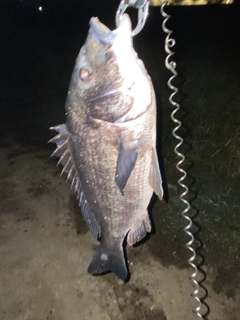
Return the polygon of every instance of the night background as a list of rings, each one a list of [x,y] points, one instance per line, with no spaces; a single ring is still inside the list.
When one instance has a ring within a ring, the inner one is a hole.
[[[198,318],[191,311],[198,306],[190,294],[195,289],[189,278],[192,271],[187,262],[191,253],[183,246],[189,239],[183,231],[186,222],[181,215],[184,206],[178,198],[182,190],[176,183],[180,176],[174,165],[179,161],[173,150],[176,142],[172,135],[173,123],[170,116],[173,109],[168,100],[170,91],[166,83],[171,75],[165,66],[164,33],[162,29],[162,18],[159,7],[151,7],[144,29],[134,39],[134,47],[153,80],[158,106],[158,147],[165,188],[165,200],[156,202],[151,213],[154,224],[154,232],[138,245],[127,249],[131,278],[125,285],[111,273],[103,276],[93,277],[87,274],[87,268],[96,245],[84,222],[75,196],[60,173],[56,158],[49,158],[55,146],[46,142],[54,135],[48,128],[65,121],[64,105],[75,60],[86,38],[91,17],[96,16],[111,29],[115,28],[115,14],[120,1],[102,0],[76,1],[0,0],[0,100],[0,255],[0,320],[38,320],[53,319],[134,320],[139,318],[149,320],[189,320]],[[240,311],[240,190],[240,61],[240,6],[238,1],[233,5],[185,6],[170,6],[165,9],[172,16],[167,26],[174,31],[173,36],[176,42],[174,59],[177,63],[178,78],[173,83],[180,89],[176,98],[182,109],[176,116],[183,121],[183,127],[178,133],[184,137],[185,142],[181,149],[187,156],[183,166],[188,173],[185,183],[191,188],[188,197],[192,207],[189,214],[195,221],[192,231],[201,242],[195,241],[194,246],[199,255],[196,261],[202,271],[198,273],[198,280],[202,281],[199,296],[203,298],[202,312],[208,320],[238,320]],[[137,10],[128,9],[134,26],[136,22]]]

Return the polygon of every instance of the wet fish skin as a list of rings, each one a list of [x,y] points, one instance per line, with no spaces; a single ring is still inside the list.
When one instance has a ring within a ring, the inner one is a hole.
[[[90,29],[85,44],[81,49],[76,61],[71,80],[66,105],[66,125],[61,125],[53,128],[59,134],[50,141],[57,144],[57,150],[52,154],[60,157],[59,163],[64,166],[63,170],[67,173],[77,194],[84,218],[91,232],[95,238],[101,241],[88,268],[88,272],[92,274],[99,274],[110,271],[114,272],[120,279],[125,280],[128,276],[128,270],[125,260],[123,248],[123,243],[125,239],[130,246],[145,237],[146,233],[152,231],[147,209],[153,190],[161,199],[163,195],[162,182],[156,152],[156,107],[154,91],[151,81],[143,64],[138,58],[132,46],[131,25],[129,17],[124,14],[120,26],[112,32],[95,18],[90,19]]]

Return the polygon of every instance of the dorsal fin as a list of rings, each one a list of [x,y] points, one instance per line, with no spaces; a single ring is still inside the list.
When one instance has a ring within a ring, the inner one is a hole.
[[[64,124],[49,128],[59,133],[48,142],[51,143],[56,143],[57,147],[55,151],[52,153],[51,157],[54,156],[60,157],[58,162],[57,165],[61,164],[63,167],[61,174],[61,176],[64,172],[67,173],[67,182],[69,179],[72,183],[72,187],[74,186],[75,188],[75,182],[76,172],[75,167],[73,163],[71,153],[69,147],[68,141],[69,135],[65,124]]]
[[[55,151],[53,152],[51,156],[56,156],[60,158],[57,165],[61,164],[63,167],[61,174],[61,176],[64,172],[68,174],[66,180],[71,182],[71,188],[73,188],[75,193],[77,193],[77,197],[79,200],[79,205],[81,205],[81,208],[84,219],[86,222],[90,231],[95,239],[99,240],[101,234],[101,230],[99,225],[92,210],[83,193],[81,187],[81,182],[78,175],[73,162],[70,149],[68,139],[69,141],[69,133],[67,129],[65,124],[64,124],[49,128],[59,133],[48,142],[51,143],[56,143],[57,147]]]
[[[99,240],[101,236],[101,230],[100,226],[97,221],[93,212],[90,207],[90,206],[85,197],[83,193],[82,192],[79,201],[80,206],[81,204],[81,208],[84,219],[85,220],[90,231],[96,240]]]

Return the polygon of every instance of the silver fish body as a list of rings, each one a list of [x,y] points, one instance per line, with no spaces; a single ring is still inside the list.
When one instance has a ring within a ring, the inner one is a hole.
[[[163,195],[162,182],[156,151],[156,109],[155,96],[151,80],[142,62],[138,58],[132,46],[131,25],[129,17],[124,14],[119,27],[115,30],[111,31],[94,17],[90,21],[90,27],[87,39],[77,58],[73,72],[66,102],[66,123],[52,128],[59,134],[50,141],[58,145],[53,155],[60,157],[59,163],[63,164],[63,172],[66,172],[78,196],[84,218],[93,236],[101,241],[87,271],[92,274],[99,274],[110,271],[114,272],[118,277],[124,280],[129,276],[124,256],[123,244],[125,239],[130,246],[142,239],[152,229],[147,208],[154,191],[161,200]]]

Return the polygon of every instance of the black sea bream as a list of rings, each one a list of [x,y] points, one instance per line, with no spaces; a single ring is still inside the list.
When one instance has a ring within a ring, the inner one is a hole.
[[[51,141],[57,143],[57,148],[53,155],[58,156],[62,165],[78,196],[83,216],[93,236],[100,241],[92,260],[87,271],[92,274],[99,274],[111,271],[124,281],[128,275],[128,269],[125,261],[123,246],[125,240],[130,246],[143,238],[152,230],[147,208],[154,191],[161,200],[163,195],[162,182],[156,151],[156,109],[155,96],[151,80],[142,62],[138,57],[132,46],[131,24],[129,17],[125,14],[116,30],[111,31],[96,18],[91,18],[88,36],[77,58],[73,72],[66,102],[66,123],[52,128],[59,133]]]

